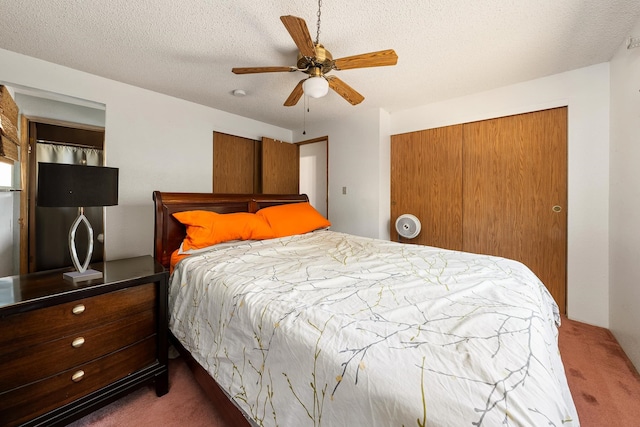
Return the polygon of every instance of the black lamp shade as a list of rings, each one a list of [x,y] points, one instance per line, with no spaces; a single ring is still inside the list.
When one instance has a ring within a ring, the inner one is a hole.
[[[52,163],[39,163],[38,172],[38,184],[37,205],[43,207],[85,207],[110,206],[118,204],[118,168]]]

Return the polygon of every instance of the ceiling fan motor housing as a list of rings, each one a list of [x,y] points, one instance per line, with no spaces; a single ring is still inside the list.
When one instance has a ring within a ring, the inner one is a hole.
[[[314,44],[315,57],[311,58],[305,57],[300,53],[298,54],[297,65],[298,69],[307,70],[307,74],[311,74],[315,72],[311,70],[320,69],[319,75],[324,75],[332,70],[334,62],[331,53],[321,44]]]

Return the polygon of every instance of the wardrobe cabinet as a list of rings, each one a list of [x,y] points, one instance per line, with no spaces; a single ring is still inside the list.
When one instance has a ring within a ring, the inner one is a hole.
[[[260,141],[221,133],[214,131],[213,144],[213,193],[219,193],[248,194],[253,193],[276,194],[297,194],[299,190],[299,145],[277,141],[270,138],[264,138]]]
[[[407,242],[511,258],[523,262],[544,282],[564,314],[566,309],[567,193],[567,107],[559,108],[391,136],[391,238],[399,241],[394,225],[396,218],[403,213],[415,214],[422,222],[422,231],[418,237]]]

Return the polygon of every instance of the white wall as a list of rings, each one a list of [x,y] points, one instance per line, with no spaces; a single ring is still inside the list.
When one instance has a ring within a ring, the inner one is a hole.
[[[327,161],[327,147],[328,141],[324,140],[306,144],[299,145],[299,189],[300,193],[307,194],[310,204],[321,214],[325,217],[328,217],[327,206],[328,176]]]
[[[624,42],[611,62],[611,160],[610,199],[610,328],[636,367],[640,367],[640,166],[640,47],[628,50]],[[631,33],[635,37],[640,37],[640,20]]]
[[[298,140],[327,136],[329,140],[329,218],[332,224],[331,230],[346,232],[367,237],[382,238],[389,238],[388,230],[381,230],[381,223],[388,224],[389,210],[383,207],[389,204],[389,150],[388,146],[389,134],[382,120],[387,114],[377,109],[355,109],[353,114],[339,121],[328,124],[306,127],[306,135]],[[302,132],[295,132],[295,136],[302,137]],[[347,194],[341,194],[344,186],[347,190]]]
[[[105,144],[106,165],[120,168],[119,205],[106,208],[105,235],[105,251],[107,260],[153,253],[153,213],[152,190],[211,192],[212,170],[212,134],[214,130],[255,139],[265,136],[290,142],[293,134],[288,130],[117,82],[0,49],[0,81],[88,100],[106,105]]]
[[[21,114],[32,117],[44,118],[101,127],[105,127],[105,105],[97,103],[89,103],[79,104],[75,98],[66,97],[57,97],[57,99],[49,99],[49,93],[36,94],[32,89],[29,94],[23,93],[18,89],[15,98],[16,103],[19,107]]]
[[[378,237],[384,239],[390,239],[390,178],[391,168],[390,155],[391,123],[391,115],[383,110],[379,110],[379,127],[380,131],[379,150],[379,169],[378,173],[379,183],[378,196],[380,200],[378,214]]]

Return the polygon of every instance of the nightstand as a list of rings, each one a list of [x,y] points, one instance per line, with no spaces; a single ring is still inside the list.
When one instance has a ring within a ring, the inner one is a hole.
[[[167,297],[168,272],[150,256],[145,256],[94,264],[90,267],[104,272],[103,278],[74,284],[62,278],[66,269],[0,278],[0,425],[54,426],[67,424],[121,397],[143,384],[155,384],[156,395],[161,396],[168,391]]]

